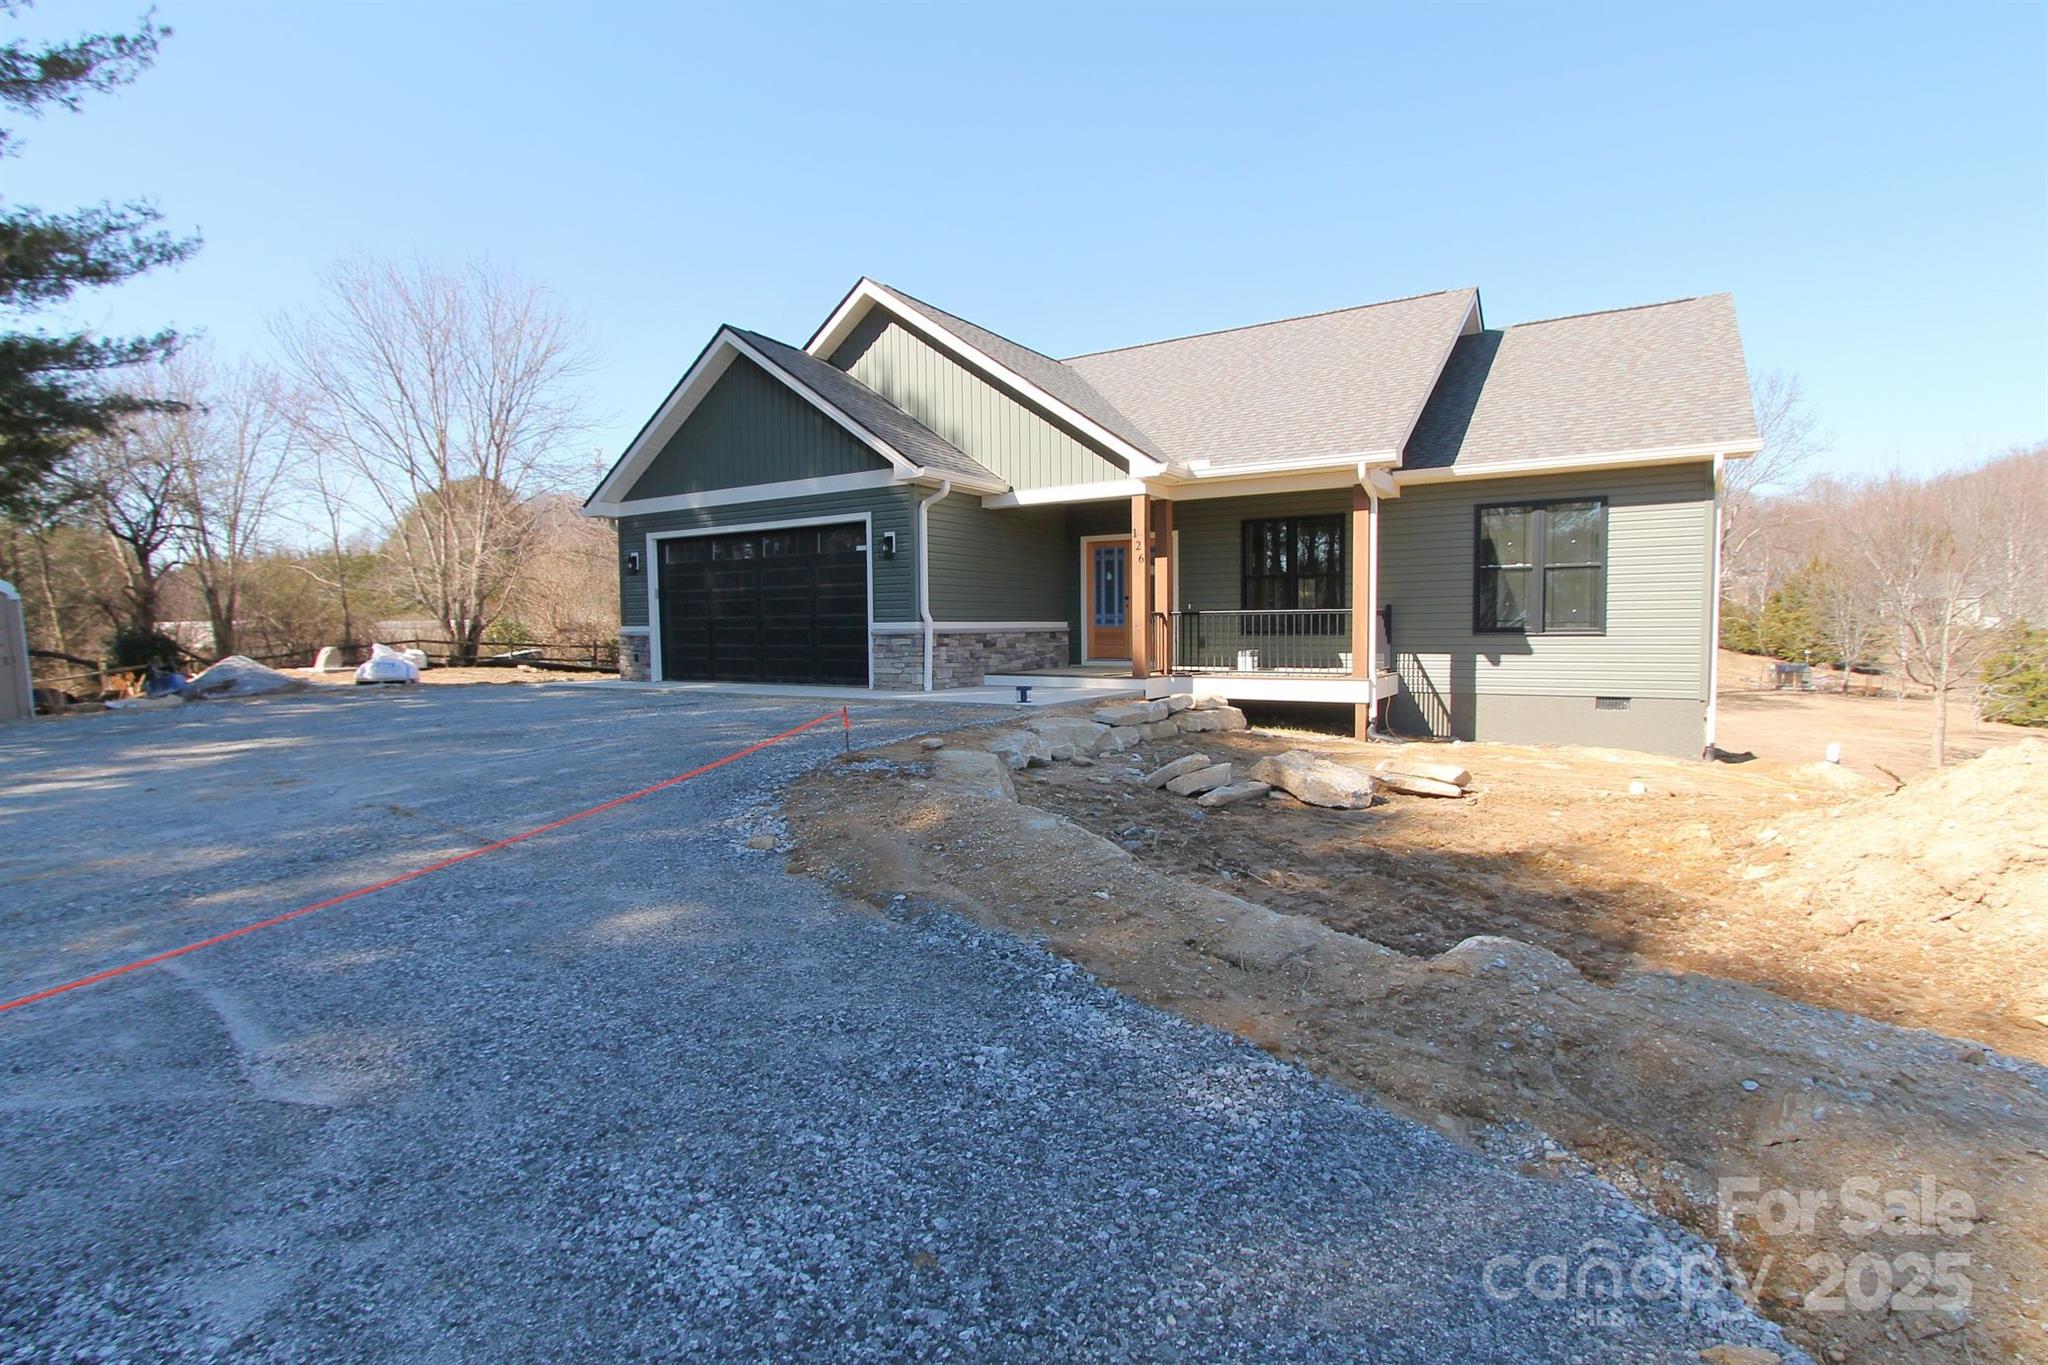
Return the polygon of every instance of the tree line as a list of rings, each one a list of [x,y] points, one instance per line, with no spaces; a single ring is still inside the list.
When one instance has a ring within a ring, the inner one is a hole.
[[[1922,474],[1900,471],[1859,478],[1819,475],[1801,478],[1803,464],[1822,448],[1793,383],[1768,376],[1756,386],[1764,450],[1750,469],[1731,461],[1723,511],[1721,637],[1724,648],[1837,668],[1843,691],[1859,671],[1932,697],[1930,748],[1936,766],[1945,762],[1952,707],[1961,705],[1979,719],[2048,726],[2048,445],[2006,453],[1971,468]]]
[[[69,662],[135,667],[242,652],[289,660],[325,645],[366,645],[378,633],[443,642],[451,657],[474,658],[489,641],[552,640],[608,652],[615,648],[615,548],[605,526],[580,519],[566,490],[590,481],[594,461],[583,453],[585,348],[571,319],[548,291],[490,264],[345,260],[327,274],[315,305],[274,318],[268,356],[228,360],[165,329],[135,338],[50,326],[80,291],[108,287],[187,258],[199,239],[166,231],[154,205],[132,201],[57,212],[0,202],[0,576],[22,591],[31,644],[52,674]],[[70,112],[135,80],[152,64],[170,31],[145,16],[133,33],[93,34],[54,44],[0,44],[0,106],[29,119]],[[0,130],[0,158],[22,150],[13,130]]]

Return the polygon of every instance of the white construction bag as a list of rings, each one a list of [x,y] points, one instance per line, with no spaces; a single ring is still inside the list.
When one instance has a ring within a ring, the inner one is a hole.
[[[372,656],[355,671],[355,683],[360,684],[389,684],[418,683],[419,669],[400,652],[380,643],[373,644]]]

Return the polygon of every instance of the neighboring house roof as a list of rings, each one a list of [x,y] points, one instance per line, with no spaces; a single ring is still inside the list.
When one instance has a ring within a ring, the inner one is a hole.
[[[1465,288],[1069,358],[1063,363],[1149,435],[1174,464],[1193,468],[1248,468],[1325,458],[1393,457],[1402,450],[1458,337],[1477,316],[1478,291]]]
[[[1408,446],[1403,470],[1454,469],[1459,473],[1499,466],[1671,451],[1742,452],[1757,448],[1758,435],[1732,296],[1718,294],[1632,308],[1531,322],[1461,338]]]
[[[733,332],[754,346],[764,357],[924,471],[969,479],[981,483],[1006,486],[1002,479],[849,374],[803,350],[744,329],[732,328]]]

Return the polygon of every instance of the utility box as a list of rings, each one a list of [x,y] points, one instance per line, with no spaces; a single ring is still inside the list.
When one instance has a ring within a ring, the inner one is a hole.
[[[0,723],[30,719],[34,715],[30,666],[22,603],[18,592],[6,581],[0,579]]]

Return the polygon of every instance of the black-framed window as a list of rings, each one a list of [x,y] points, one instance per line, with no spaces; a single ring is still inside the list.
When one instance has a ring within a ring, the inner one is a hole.
[[[1607,574],[1607,504],[1605,499],[1576,499],[1478,506],[1475,510],[1477,549],[1474,600],[1474,630],[1480,633],[1597,634],[1605,631]]]
[[[1242,566],[1241,607],[1246,610],[1341,609],[1345,604],[1346,580],[1345,553],[1345,517],[1292,517],[1247,520],[1242,523]]]

